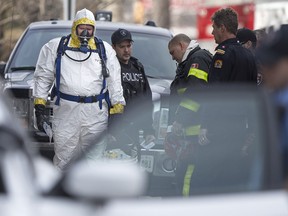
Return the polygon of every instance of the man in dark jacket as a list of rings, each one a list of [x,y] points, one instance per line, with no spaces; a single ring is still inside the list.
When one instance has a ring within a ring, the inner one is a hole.
[[[218,45],[215,50],[217,50],[213,58],[211,66],[209,72],[208,83],[222,82],[251,82],[256,84],[257,80],[257,70],[255,61],[252,53],[248,50],[241,46],[241,45],[237,40],[236,35],[238,27],[238,14],[232,9],[230,8],[221,9],[216,11],[212,17],[212,25],[213,29],[212,33],[214,37],[215,41]]]
[[[242,46],[243,47],[251,51],[254,57],[255,57],[255,53],[257,44],[257,38],[255,32],[247,28],[240,28],[242,29],[238,29],[237,34],[236,36],[239,42]],[[261,68],[259,62],[256,61],[257,71],[257,85],[259,85],[262,83],[263,77],[261,73]]]
[[[211,53],[206,50],[201,49],[197,41],[190,39],[187,35],[183,34],[178,34],[171,39],[168,45],[169,51],[173,59],[177,61],[178,65],[175,78],[171,84],[170,88],[171,92],[170,93],[174,100],[173,104],[175,104],[175,99],[180,101],[176,105],[177,107],[170,107],[169,116],[169,123],[172,124],[175,120],[175,116],[176,110],[182,99],[178,95],[185,95],[189,96],[192,90],[190,89],[196,86],[202,86],[207,84],[208,73],[211,62],[212,57]]]
[[[201,130],[201,123],[200,118],[201,104],[194,100],[193,95],[193,87],[198,86],[206,86],[209,68],[212,59],[212,55],[207,50],[201,49],[197,41],[190,39],[186,34],[179,34],[172,38],[168,45],[169,51],[173,59],[177,61],[178,65],[175,78],[170,87],[171,93],[169,111],[169,126],[165,144],[165,149],[168,154],[176,159],[177,163],[176,176],[177,185],[180,193],[185,196],[189,195],[190,183],[194,168],[194,157],[193,152],[198,143],[198,136]],[[175,147],[175,143],[179,143],[179,146]],[[179,142],[175,142],[175,140],[180,140]]]
[[[237,38],[239,42],[242,46],[243,47],[249,50],[254,54],[255,52],[256,47],[257,43],[257,40],[255,32],[247,28],[241,28],[237,30],[236,38]]]
[[[139,130],[143,130],[145,139],[147,143],[155,139],[154,135],[155,133],[151,123],[153,123],[152,116],[153,109],[152,94],[143,66],[137,58],[131,56],[132,52],[132,44],[133,42],[131,33],[125,29],[118,29],[112,34],[111,38],[112,46],[116,52],[116,54],[121,66],[121,73],[123,93],[126,103],[126,105],[124,113],[120,115],[113,115],[112,120],[113,127],[117,127],[115,131],[120,131],[119,128],[125,129],[122,133],[118,133],[115,138],[124,141],[135,144],[139,144],[138,134]]]

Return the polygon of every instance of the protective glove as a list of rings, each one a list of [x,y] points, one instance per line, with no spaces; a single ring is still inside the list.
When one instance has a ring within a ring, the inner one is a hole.
[[[38,130],[39,130],[43,132],[45,132],[44,128],[43,127],[44,122],[45,122],[49,125],[50,125],[49,123],[49,119],[45,114],[45,105],[41,104],[36,104],[35,106],[34,104],[35,112],[36,119]]]
[[[124,112],[124,106],[121,104],[117,104],[113,105],[114,106],[110,109],[109,113],[110,111],[110,114],[120,114]]]

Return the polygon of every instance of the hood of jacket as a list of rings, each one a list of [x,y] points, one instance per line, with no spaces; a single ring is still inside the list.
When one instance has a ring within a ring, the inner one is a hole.
[[[190,52],[195,49],[195,48],[199,46],[199,43],[195,40],[191,40],[191,41],[188,46],[184,54],[181,62],[185,61],[187,58]]]
[[[71,34],[71,39],[69,45],[71,47],[75,48],[79,48],[81,44],[81,43],[78,37],[76,29],[78,25],[83,24],[90,25],[94,27],[94,33],[95,31],[96,27],[96,23],[95,18],[93,13],[85,8],[77,12],[75,18],[73,22]],[[93,35],[88,41],[88,45],[89,45],[91,49],[96,49],[96,45],[94,39],[94,34]]]

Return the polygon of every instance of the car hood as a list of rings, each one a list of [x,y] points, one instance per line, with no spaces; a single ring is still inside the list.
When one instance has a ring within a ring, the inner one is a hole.
[[[34,82],[33,78],[34,74],[34,71],[30,71],[26,70],[28,71],[23,71],[10,73],[6,73],[5,76],[6,83],[5,85],[6,89],[8,87],[16,86],[20,87],[23,86],[33,88]],[[172,81],[172,80],[167,79],[153,78],[148,78],[148,79],[152,93],[152,97],[154,101],[155,100],[160,99],[161,95],[169,95],[170,93],[170,85]]]

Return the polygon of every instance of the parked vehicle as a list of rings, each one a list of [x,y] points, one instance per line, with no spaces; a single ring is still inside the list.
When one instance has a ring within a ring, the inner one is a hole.
[[[5,89],[13,92],[16,97],[14,105],[15,112],[23,121],[23,125],[25,125],[33,138],[38,142],[35,144],[44,150],[53,150],[53,144],[49,143],[47,135],[35,129],[34,125],[32,93],[33,89],[33,78],[35,67],[41,47],[52,38],[68,35],[71,31],[72,21],[63,21],[53,20],[31,23],[26,29],[14,48],[5,67],[2,71],[5,75]],[[176,65],[171,58],[168,51],[167,45],[172,36],[171,31],[159,27],[108,22],[97,21],[96,36],[107,42],[111,43],[111,36],[114,31],[121,27],[129,30],[133,35],[134,44],[133,45],[133,55],[142,61],[152,90],[153,101],[161,97],[169,95],[169,87],[171,82],[174,77],[176,69]],[[161,104],[155,102],[155,124],[155,128],[157,132],[157,143],[163,142],[165,122],[162,122],[161,128],[157,119],[159,115]],[[48,115],[53,119],[53,111],[48,100],[48,105],[46,110]]]

